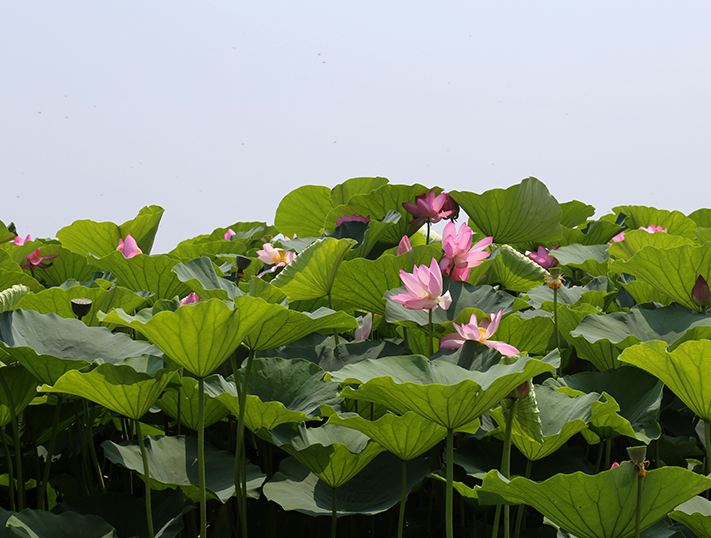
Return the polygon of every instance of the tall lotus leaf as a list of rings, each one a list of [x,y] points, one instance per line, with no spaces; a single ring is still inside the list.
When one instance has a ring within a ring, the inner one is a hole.
[[[34,510],[27,509],[15,514],[8,519],[6,524],[11,531],[11,536],[22,538],[120,538],[114,528],[100,517],[91,515],[83,515],[73,512],[65,512],[61,514],[56,514],[42,510]]]
[[[578,472],[570,475],[558,474],[539,484],[520,476],[509,481],[499,475],[498,471],[491,471],[485,476],[478,500],[483,501],[483,492],[499,495],[511,503],[531,505],[556,525],[580,538],[627,538],[635,535],[635,516],[637,509],[638,482],[637,469],[631,462],[622,462],[619,467],[593,475]],[[674,506],[711,487],[710,479],[679,467],[666,467],[648,472],[642,483],[640,509],[640,530],[647,528],[665,516]]]
[[[9,230],[7,226],[0,220],[0,244],[12,241],[15,236],[15,234]],[[11,223],[12,228],[13,223]]]
[[[198,453],[197,438],[184,436],[168,437],[149,437],[145,440],[148,456],[152,490],[181,488],[186,495],[194,501],[199,500]],[[205,477],[208,497],[224,503],[235,493],[234,474],[234,455],[214,448],[206,443],[205,448]],[[144,468],[140,448],[137,441],[117,443],[106,441],[101,444],[105,455],[110,461],[142,474]],[[265,478],[257,466],[247,462],[247,490],[249,497],[259,498],[259,490]]]
[[[606,276],[608,273],[608,268],[610,255],[606,252],[606,245],[590,245],[588,246],[575,244],[573,245],[565,246],[551,252],[551,256],[555,258],[562,264],[571,267],[580,269],[594,276]]]
[[[71,305],[72,300],[78,298],[84,298],[92,301],[92,307],[89,313],[82,318],[82,322],[89,326],[99,326],[100,324],[96,316],[99,311],[107,312],[115,308],[119,308],[131,312],[147,304],[147,299],[126,288],[115,286],[107,290],[100,288],[89,288],[77,285],[67,288],[51,288],[35,293],[28,294],[20,303],[20,308],[27,310],[33,310],[43,314],[55,313],[64,318],[72,319],[76,318]]]
[[[246,239],[259,240],[266,235],[275,236],[278,232],[274,226],[268,226],[264,221],[251,221],[247,222],[237,222],[227,226],[214,229],[210,234],[204,234],[188,239],[181,241],[177,247],[196,243],[209,242],[217,240],[224,240],[225,233],[230,229],[235,232],[235,236],[231,236],[230,240],[239,239]]]
[[[143,207],[135,218],[120,225],[119,226],[119,232],[122,238],[131,235],[136,241],[139,248],[148,255],[151,251],[154,241],[164,210],[162,207],[155,205]]]
[[[528,318],[524,318],[518,315],[509,315],[503,317],[497,330],[494,338],[507,343],[522,351],[532,354],[542,354],[556,347],[554,330],[555,329],[552,317],[540,315]]]
[[[336,407],[342,401],[338,396],[339,384],[324,380],[325,372],[315,364],[302,360],[292,360],[277,358],[258,358],[253,361],[245,411],[245,424],[252,432],[260,428],[272,429],[281,424],[292,422],[304,422],[321,416],[321,406]],[[206,392],[214,397],[235,415],[239,416],[239,401],[234,380],[225,380],[216,376],[205,381]],[[243,382],[245,371],[243,367],[239,370],[240,382]]]
[[[369,255],[378,242],[386,233],[391,228],[395,227],[403,217],[399,212],[390,210],[384,218],[377,220],[371,219],[367,226],[362,240],[359,239],[359,245],[351,251],[346,254],[346,259],[350,259],[358,257],[365,257]],[[330,225],[329,217],[327,217],[327,226]],[[361,224],[359,223],[346,223],[346,227],[349,224]],[[333,224],[335,225],[337,218]],[[331,212],[330,215],[335,213]]]
[[[159,312],[146,321],[127,314],[119,309],[100,317],[101,321],[126,325],[131,327],[145,335],[161,350],[174,361],[198,377],[206,377],[225,361],[251,331],[269,318],[269,304],[262,299],[248,296],[235,297],[234,307],[216,298],[181,307],[174,311],[167,310]]]
[[[183,297],[189,294],[191,290],[188,286],[180,281],[172,270],[180,261],[176,258],[164,254],[152,256],[146,255],[139,255],[129,259],[119,252],[113,252],[101,258],[92,260],[92,264],[113,274],[116,278],[118,284],[137,292],[144,290],[152,291],[154,295],[148,300],[152,303],[160,299],[170,299],[176,296]]]
[[[441,249],[433,246],[418,245],[413,247],[411,251],[399,256],[383,255],[374,260],[359,258],[344,261],[340,266],[333,285],[332,294],[334,303],[339,309],[355,308],[384,315],[386,303],[384,295],[390,289],[401,286],[402,282],[399,275],[400,270],[411,272],[414,265],[429,265],[432,259],[441,257]]]
[[[367,420],[358,414],[331,415],[327,423],[339,425],[357,430],[365,434],[402,460],[411,460],[423,454],[432,448],[446,437],[447,432],[445,428],[413,412],[408,412],[400,416],[388,413],[374,421]]]
[[[661,232],[650,233],[642,230],[632,230],[626,232],[625,236],[623,241],[614,242],[607,250],[612,257],[619,259],[628,260],[643,248],[649,246],[659,249],[665,249],[677,247],[683,245],[695,245],[694,241],[688,238]]]
[[[470,371],[445,361],[429,361],[425,356],[392,357],[349,365],[331,374],[333,381],[362,384],[356,390],[346,387],[341,395],[350,398],[383,404],[401,415],[411,410],[446,428],[455,430],[464,427],[493,407],[520,384],[540,374],[554,369],[553,365],[525,357],[521,357],[511,365],[500,364],[489,368],[486,372]]]
[[[708,376],[711,354],[711,341],[706,340],[684,342],[673,351],[668,352],[666,343],[661,341],[652,341],[640,344],[624,350],[620,357],[620,361],[631,364],[656,376],[698,416],[707,421],[711,420],[711,385],[705,381]]]
[[[560,221],[562,217],[561,207],[542,182],[530,176],[519,184],[505,189],[493,189],[480,194],[462,191],[453,191],[449,193],[468,215],[477,228],[486,236],[493,236],[495,244],[505,243],[522,246],[548,243],[559,238],[561,234]]]
[[[330,295],[338,268],[346,253],[355,245],[356,241],[349,239],[324,238],[314,242],[297,256],[294,261],[287,265],[272,282],[277,287],[287,295],[290,301],[316,299]]]
[[[611,239],[625,229],[616,223],[600,219],[602,220],[590,221],[583,227],[571,228],[562,225],[562,237],[557,242],[559,246],[563,246],[572,245],[577,243],[585,245],[607,244]]]
[[[625,223],[629,229],[636,229],[640,227],[657,226],[667,229],[669,234],[681,235],[690,238],[694,238],[694,231],[699,227],[694,220],[677,211],[671,211],[645,206],[634,206],[626,205],[614,207],[613,210],[616,214],[622,213],[628,216]]]
[[[93,255],[97,257],[103,257],[115,251],[121,238],[120,232],[118,227],[115,223],[109,222],[96,222],[89,220],[77,220],[70,225],[60,229],[57,233],[57,238],[61,241],[62,247],[81,256],[85,256]]]
[[[259,429],[257,434],[281,448],[294,457],[333,489],[343,485],[356,475],[381,452],[386,449],[370,439],[366,435],[358,431],[340,426],[327,424],[318,428],[308,428],[302,424],[295,427],[284,424],[271,430]]]
[[[131,419],[138,420],[152,407],[170,382],[174,373],[164,369],[159,370],[154,377],[146,373],[138,372],[128,365],[114,365],[110,363],[104,363],[89,372],[82,373],[76,370],[69,370],[58,379],[53,387],[43,387],[42,391],[78,396],[94,402]]]
[[[354,196],[358,194],[367,194],[389,183],[389,180],[383,177],[358,177],[349,179],[338,185],[333,188],[330,196],[331,202],[334,207],[339,205],[346,204]]]
[[[58,286],[70,279],[74,279],[78,281],[86,281],[91,279],[92,272],[96,269],[90,266],[85,256],[77,254],[56,244],[48,254],[56,254],[58,257],[53,260],[51,266],[42,270],[42,276],[46,284],[52,286]]]
[[[522,254],[508,245],[501,245],[491,254],[499,281],[504,289],[514,292],[525,292],[534,287],[540,285],[547,273],[548,272],[535,262]]]
[[[0,349],[22,364],[42,383],[52,385],[69,369],[82,369],[99,359],[107,362],[116,363],[130,357],[145,355],[162,356],[161,350],[145,342],[134,341],[126,334],[113,334],[106,328],[88,327],[82,322],[75,319],[64,319],[55,314],[42,314],[32,311],[20,311],[0,313]]]
[[[327,214],[333,207],[330,199],[331,191],[328,187],[309,185],[304,185],[287,194],[281,201],[277,209],[275,217],[275,225],[280,232],[290,238],[294,233],[299,237],[317,237],[322,234],[324,227],[324,221]]]
[[[11,410],[13,410],[16,417],[22,410],[28,406],[35,396],[37,388],[37,381],[31,373],[21,366],[2,366],[0,369],[0,375],[4,381],[0,385],[0,426],[5,426],[11,422],[12,414]],[[10,393],[5,390],[6,386]]]
[[[232,299],[236,296],[244,294],[236,284],[224,278],[218,276],[211,260],[206,257],[199,257],[184,264],[180,263],[176,264],[172,270],[180,281],[184,283],[203,300],[211,298],[226,299]]]
[[[246,255],[252,242],[252,239],[237,239],[229,241],[220,238],[220,240],[199,242],[180,245],[170,251],[169,254],[185,262],[204,256],[213,259],[222,254],[242,255]]]
[[[184,375],[181,380],[182,387],[180,391],[168,389],[155,404],[175,420],[178,415],[178,397],[181,401],[180,412],[181,423],[194,431],[198,430],[199,421],[198,380]],[[218,422],[229,415],[230,411],[206,389],[204,403],[204,427],[206,428]],[[216,378],[223,379],[217,374],[205,378],[205,384],[209,385]]]
[[[595,214],[595,208],[592,206],[576,200],[573,200],[568,202],[560,203],[560,206],[562,213],[560,221],[561,226],[565,226],[569,228],[573,228],[586,222],[586,220]]]
[[[19,304],[29,291],[29,288],[21,284],[17,284],[0,292],[0,313],[17,309]]]
[[[705,498],[700,496],[696,496],[681,504],[668,514],[670,518],[681,523],[690,529],[699,538],[711,538],[711,502]]]

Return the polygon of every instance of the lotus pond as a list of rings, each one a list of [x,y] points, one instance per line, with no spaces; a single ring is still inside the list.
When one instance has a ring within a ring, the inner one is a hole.
[[[285,196],[273,222],[237,222],[184,241],[166,254],[150,254],[164,209],[145,206],[134,219],[121,224],[80,220],[57,231],[55,239],[33,239],[30,222],[0,224],[0,504],[0,537],[83,538],[104,537],[470,537],[711,537],[711,377],[711,290],[711,208],[689,214],[629,204],[594,220],[595,208],[580,201],[558,202],[542,182],[532,177],[508,188],[478,193],[390,183],[384,178],[353,178],[332,188],[306,185]]]

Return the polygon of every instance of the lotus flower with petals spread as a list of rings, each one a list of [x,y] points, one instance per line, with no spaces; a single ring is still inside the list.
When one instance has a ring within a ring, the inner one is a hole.
[[[407,235],[403,236],[399,244],[398,245],[397,251],[397,255],[400,255],[410,251],[412,247],[409,239]]]
[[[276,249],[269,243],[263,243],[263,250],[257,250],[258,259],[267,265],[271,265],[274,266],[256,276],[260,277],[269,272],[274,272],[277,268],[289,264],[296,257],[296,253],[290,251],[286,251],[282,249]]]
[[[515,347],[500,341],[489,340],[497,330],[503,314],[503,310],[498,312],[500,313],[491,315],[491,320],[483,320],[478,325],[476,314],[472,314],[469,323],[460,325],[453,323],[453,326],[457,332],[444,336],[440,342],[440,349],[457,349],[461,347],[466,340],[473,340],[478,341],[490,348],[496,349],[503,355],[509,356],[520,353]]]
[[[231,237],[237,234],[230,228],[225,232],[224,236],[224,240],[231,240]]]
[[[125,240],[119,238],[119,244],[116,250],[124,254],[125,258],[131,258],[139,254],[142,254],[142,252],[138,246],[136,240],[130,235],[127,235]]]
[[[20,266],[24,269],[30,268],[33,272],[35,268],[47,268],[52,266],[52,263],[44,263],[45,260],[53,259],[58,257],[58,255],[54,255],[40,256],[40,249],[37,249],[27,256],[24,261]]]
[[[458,215],[458,205],[456,211],[453,209],[444,209],[446,203],[449,198],[449,194],[443,193],[436,195],[432,189],[429,193],[417,196],[414,203],[406,202],[402,203],[403,208],[409,213],[416,218],[408,223],[414,226],[420,226],[426,222],[435,223],[439,222],[443,218],[449,218],[456,212]]]
[[[442,244],[444,256],[440,262],[440,267],[443,273],[451,276],[452,280],[468,281],[471,268],[478,266],[490,254],[484,250],[493,243],[493,237],[484,238],[472,246],[472,230],[466,223],[462,223],[457,233],[455,222],[450,222],[445,226]]]
[[[190,304],[199,302],[201,300],[199,296],[194,292],[192,292],[180,301],[180,305]]]
[[[32,241],[31,235],[28,234],[24,240],[20,236],[16,236],[14,239],[14,245],[16,246],[20,246],[24,245],[24,243]]]
[[[640,230],[642,230],[646,231],[650,233],[660,232],[667,233],[667,229],[660,226],[655,226],[651,225],[647,227],[639,227]]]
[[[539,246],[536,252],[530,252],[529,255],[530,259],[537,263],[545,269],[549,269],[558,265],[558,261],[556,258],[549,256],[549,250],[542,246]],[[557,250],[558,246],[553,246],[550,250]]]
[[[401,293],[395,296],[389,296],[393,301],[411,310],[432,310],[439,306],[444,309],[448,309],[452,301],[449,291],[442,295],[443,288],[442,275],[437,260],[433,258],[429,268],[425,265],[414,266],[412,275],[400,269],[400,276],[407,289],[407,293]]]
[[[343,215],[345,216],[338,217],[336,223],[336,227],[340,226],[344,222],[362,222],[366,224],[370,222],[370,216],[350,215]]]

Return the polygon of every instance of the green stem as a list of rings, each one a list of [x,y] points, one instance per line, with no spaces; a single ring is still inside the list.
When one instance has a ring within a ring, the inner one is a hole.
[[[337,503],[336,488],[332,486],[332,513],[331,534],[331,538],[336,538],[337,524]]]
[[[13,430],[14,447],[16,459],[16,466],[18,486],[17,501],[18,512],[24,510],[24,483],[22,471],[22,453],[19,435],[19,428],[13,398],[6,381],[3,375],[0,375],[0,384],[8,399],[8,405],[11,417],[11,421]]]
[[[434,356],[433,334],[433,329],[432,310],[434,309],[430,309],[429,312],[429,355],[431,358],[433,354]]]
[[[447,449],[446,472],[446,508],[445,512],[446,524],[446,538],[454,538],[453,521],[453,443],[453,434],[454,432],[452,428],[448,428],[447,432],[446,451]]]
[[[205,470],[204,449],[204,428],[205,417],[204,377],[198,378],[198,400],[199,404],[198,409],[198,454],[199,476],[200,504],[200,538],[207,538],[207,534],[206,530],[207,526],[206,495]]]
[[[179,374],[179,381],[178,379],[180,385],[177,390],[177,435],[180,436],[182,427],[182,398],[183,394],[182,390],[183,368],[181,367],[178,372]]]
[[[4,449],[6,454],[8,471],[9,485],[10,510],[14,512],[15,510],[15,487],[14,472],[12,463],[12,459],[7,442],[6,437],[6,426],[2,433],[2,441]]]
[[[145,502],[147,522],[148,526],[149,538],[154,538],[155,535],[154,530],[152,514],[151,497],[151,487],[148,457],[143,437],[139,420],[136,419],[135,421],[138,438],[142,456],[145,487]]]
[[[338,330],[334,328],[334,333],[335,345],[337,346],[339,345],[339,341]],[[333,310],[333,306],[332,295],[329,291],[328,297],[329,301],[329,307],[332,311]]]
[[[596,473],[600,471],[600,466],[601,466],[604,449],[604,444],[605,444],[603,439],[601,439],[599,444],[599,448],[596,460],[595,467],[595,471]]]
[[[233,374],[235,383],[238,388],[239,412],[237,428],[237,432],[235,456],[235,488],[240,490],[240,498],[238,502],[240,506],[240,512],[242,534],[242,538],[247,538],[248,525],[247,527],[246,498],[247,493],[246,488],[241,487],[240,472],[244,448],[244,440],[246,401],[249,382],[254,355],[254,351],[250,349],[245,369],[244,380],[240,385],[238,371],[236,368],[236,359],[232,358]]]
[[[398,538],[402,538],[403,536],[404,529],[405,509],[407,497],[407,488],[406,465],[406,460],[402,460],[401,483],[401,498],[399,515],[398,526]]]
[[[429,220],[427,222],[427,231],[426,240],[426,244],[427,246],[430,242],[430,230],[431,224]]]
[[[610,438],[606,440],[605,447],[605,466],[604,470],[606,470],[610,469],[611,454],[612,446],[612,438]]]
[[[560,353],[560,348],[561,348],[559,327],[558,320],[558,289],[554,287],[553,291],[554,313],[554,322],[555,330],[557,345],[558,352]],[[558,376],[562,376],[562,361],[558,371]]]
[[[514,534],[515,538],[519,538],[524,514],[526,508],[526,504],[518,505],[518,508]],[[532,467],[532,461],[527,459],[525,474],[525,478],[530,478]]]
[[[512,430],[513,420],[518,401],[518,399],[514,399],[511,401],[506,420],[506,425],[504,443],[504,449],[502,457],[502,473],[507,479],[510,478],[511,444]],[[509,519],[510,515],[510,507],[508,504],[503,506],[504,518],[504,532],[505,538],[510,538],[510,523]]]
[[[705,474],[708,476],[709,473],[711,473],[711,421],[707,420],[704,420],[704,433],[705,437],[706,457]]]
[[[640,529],[641,511],[642,509],[641,504],[642,486],[642,482],[644,478],[638,475],[637,478],[637,501],[635,517],[635,537],[640,538]]]
[[[82,404],[83,402],[87,429],[87,439],[89,446],[90,454],[99,479],[100,488],[102,493],[106,493],[106,489],[102,471],[99,463],[94,444],[93,435],[93,417],[87,400],[82,398]]]
[[[58,430],[58,425],[60,417],[62,398],[58,397],[58,401],[55,408],[50,443],[47,454],[46,459],[43,477],[39,494],[38,503],[38,507],[41,511],[44,508],[47,487],[50,475],[51,465],[55,447]]]

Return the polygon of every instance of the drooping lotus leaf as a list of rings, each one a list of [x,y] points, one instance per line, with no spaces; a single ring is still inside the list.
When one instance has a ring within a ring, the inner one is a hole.
[[[396,226],[403,216],[398,212],[390,210],[383,219],[375,220],[371,220],[366,226],[363,238],[353,237],[353,235],[344,235],[341,237],[351,237],[359,241],[358,246],[346,254],[345,259],[352,259],[358,257],[364,257],[368,256],[383,235],[391,228]],[[363,223],[355,222],[342,223],[341,227],[337,229],[333,236],[340,238],[338,232],[343,228],[347,228],[350,226],[357,226]]]
[[[706,381],[708,377],[711,348],[711,341],[706,340],[684,342],[673,351],[668,352],[666,343],[661,341],[650,341],[626,349],[620,356],[620,361],[634,365],[658,378],[698,416],[707,421],[711,420],[711,387]]]
[[[99,317],[101,321],[126,325],[131,327],[145,335],[160,349],[174,361],[198,377],[205,377],[211,373],[226,360],[252,330],[268,319],[270,305],[262,299],[248,296],[237,296],[233,306],[218,299],[212,299],[182,306],[174,311],[165,310],[157,313],[146,322],[137,316],[130,316],[120,309]]]
[[[23,272],[19,272],[8,270],[4,270],[0,269],[0,291],[7,289],[15,285],[23,285],[27,287],[31,290],[36,290],[43,289],[42,284],[31,276]]]
[[[637,304],[652,303],[658,303],[664,306],[669,306],[673,301],[669,296],[653,287],[649,284],[640,280],[632,280],[628,282],[620,282],[622,286],[632,297]]]
[[[699,275],[703,276],[707,281],[711,281],[711,250],[704,245],[699,246],[691,245],[683,245],[667,249],[658,249],[651,247],[645,247],[626,262],[618,261],[611,264],[611,269],[617,272],[630,274],[681,304],[693,310],[701,311],[701,307],[694,304],[691,297],[692,290]]]
[[[370,421],[357,414],[349,413],[341,416],[333,415],[329,417],[328,423],[342,426],[360,431],[384,447],[390,452],[402,460],[411,460],[423,454],[432,448],[446,437],[447,432],[445,428],[413,412],[407,412],[403,415],[395,415],[389,412],[374,421]]]
[[[153,376],[142,372],[138,372],[128,365],[116,365],[109,363],[105,363],[90,371],[83,373],[77,370],[70,370],[63,374],[55,383],[53,387],[43,387],[42,392],[51,392],[63,394],[69,394],[87,399],[115,412],[138,421],[155,403],[165,389],[175,373],[162,368]]]
[[[640,530],[645,529],[664,517],[674,506],[711,487],[711,480],[686,469],[675,467],[666,467],[649,471],[644,478],[639,478],[637,468],[630,462],[622,462],[619,467],[593,475],[578,473],[567,475],[560,474],[538,484],[521,476],[508,481],[495,470],[487,474],[479,491],[479,503],[485,503],[485,492],[500,496],[510,502],[531,505],[558,526],[580,538],[627,538],[635,534],[635,515],[637,508],[638,480],[643,480],[641,494]]]
[[[21,273],[24,271],[20,266],[21,259],[32,251],[31,250],[24,255],[20,252],[18,255],[19,247],[10,246],[6,246],[5,249],[0,249],[0,270]],[[29,246],[30,242],[27,243]]]
[[[256,297],[260,297],[270,303],[283,304],[281,305],[288,306],[288,299],[284,293],[270,283],[258,278],[251,278],[248,283],[242,282],[240,284],[240,289],[249,295]]]
[[[251,239],[255,241],[260,241],[265,235],[276,236],[278,232],[274,226],[268,226],[264,221],[250,221],[248,222],[237,222],[225,227],[216,228],[209,234],[204,234],[188,239],[181,241],[178,245],[178,247],[191,244],[210,242],[217,240],[224,240],[225,233],[231,229],[235,234],[229,240]]]
[[[0,426],[5,426],[11,422],[13,409],[16,416],[24,409],[28,406],[35,396],[37,389],[37,381],[31,373],[21,366],[17,365],[0,367],[0,376],[4,382],[0,384]],[[4,389],[6,385],[9,392]]]
[[[181,423],[194,431],[198,431],[199,416],[199,402],[198,379],[185,376],[181,380],[182,389],[179,391],[175,389],[168,389],[155,404],[175,420],[178,415],[178,398],[181,398],[180,413]],[[211,394],[209,390],[205,390],[204,401],[204,427],[206,428],[225,418],[231,412]],[[213,378],[221,378],[216,374],[205,378],[205,386],[212,382]]]
[[[118,286],[114,286],[109,289],[91,288],[77,285],[65,289],[56,287],[29,294],[21,301],[19,307],[26,310],[33,310],[42,314],[55,313],[64,318],[73,319],[77,317],[72,308],[72,300],[78,298],[84,298],[92,301],[91,309],[87,315],[83,316],[82,321],[89,326],[101,326],[96,316],[99,311],[107,312],[116,308],[120,308],[128,312],[132,312],[147,304],[147,299],[131,290]]]
[[[484,236],[493,236],[495,244],[507,243],[516,246],[524,246],[535,243],[545,244],[560,237],[561,233],[560,221],[562,217],[562,212],[559,204],[549,192],[545,185],[535,178],[529,177],[518,184],[505,189],[493,189],[480,194],[462,191],[450,191],[450,195],[461,207]]]
[[[291,422],[302,422],[321,416],[321,406],[337,407],[341,400],[338,396],[339,384],[324,380],[325,372],[315,364],[302,360],[292,360],[277,358],[258,358],[253,361],[247,395],[245,414],[245,424],[252,432],[260,428],[272,429],[281,424]],[[217,399],[235,416],[239,416],[239,401],[236,387],[232,379],[225,380],[217,376],[207,379],[205,385],[206,393]],[[243,381],[246,369],[242,368],[239,372],[241,383]]]
[[[600,400],[592,404],[592,416],[589,423],[591,429],[601,437],[607,439],[622,435],[635,438],[646,443],[658,438],[661,432],[657,420],[660,411],[663,385],[658,379],[637,368],[623,367],[602,372],[584,372],[555,379],[549,378],[543,383],[572,396],[593,393],[602,394]]]
[[[199,257],[185,263],[179,263],[173,267],[173,271],[177,276],[180,281],[184,283],[203,300],[213,298],[217,298],[225,300],[232,299],[236,296],[244,294],[236,284],[229,280],[218,276],[211,260],[206,257]]]
[[[253,240],[247,238],[243,239],[237,239],[226,241],[222,238],[214,241],[202,241],[189,244],[180,245],[173,249],[168,253],[184,262],[203,257],[210,259],[216,259],[218,255],[226,255],[231,254],[234,259],[234,255],[246,255]]]
[[[504,289],[514,292],[525,292],[534,287],[540,285],[543,281],[547,271],[538,264],[511,247],[511,246],[504,244],[493,251],[490,257],[494,260],[494,265],[498,279]]]
[[[600,219],[601,220],[590,221],[576,228],[572,228],[566,227],[561,221],[562,227],[562,238],[556,241],[559,246],[565,246],[577,244],[586,245],[591,245],[606,244],[616,235],[623,231],[623,227],[613,222]]]
[[[308,428],[302,423],[297,426],[292,424],[283,424],[271,430],[259,429],[256,434],[281,448],[294,457],[320,479],[330,486],[336,488],[344,484],[356,475],[381,452],[386,448],[371,440],[364,434],[358,431],[340,426],[329,424],[316,428]]]
[[[575,434],[585,429],[592,415],[591,404],[599,399],[599,395],[594,393],[572,397],[557,391],[548,386],[540,385],[536,387],[536,396],[538,404],[542,435],[542,442],[532,439],[521,426],[518,421],[514,420],[512,430],[512,442],[528,460],[535,461],[554,453],[570,439]],[[505,418],[502,408],[499,407],[488,412],[500,426],[505,425]]]
[[[21,512],[16,513],[9,518],[6,523],[10,530],[10,535],[14,537],[29,538],[120,538],[114,528],[100,517],[92,515],[83,515],[73,512],[66,512],[58,514],[42,510],[25,509]]]
[[[333,207],[330,199],[331,191],[328,187],[309,185],[304,185],[287,194],[281,201],[277,209],[274,222],[279,232],[290,238],[294,233],[299,237],[318,237],[323,233],[325,216]]]
[[[694,237],[694,232],[698,226],[694,220],[686,216],[679,211],[671,211],[645,206],[631,205],[616,206],[612,209],[617,214],[622,213],[628,216],[625,222],[628,229],[633,230],[641,227],[645,228],[651,226],[660,226],[668,231],[669,234],[682,235],[690,238]]]
[[[572,201],[561,203],[559,204],[562,212],[560,223],[561,225],[569,228],[573,228],[586,222],[588,218],[592,217],[595,213],[595,208],[591,205],[589,205],[577,200],[572,200]]]
[[[330,375],[335,382],[361,384],[356,391],[346,386],[341,396],[385,405],[401,415],[410,410],[444,427],[456,430],[465,426],[493,407],[517,386],[542,373],[553,370],[554,366],[535,359],[520,357],[511,365],[501,364],[489,368],[486,372],[470,371],[445,361],[430,361],[422,356],[392,357],[349,365]]]
[[[607,252],[607,245],[587,245],[574,244],[550,251],[550,255],[558,260],[560,264],[574,268],[580,269],[594,276],[606,276],[608,273],[609,260],[610,256]]]
[[[199,500],[199,478],[197,437],[173,436],[146,437],[145,443],[148,456],[152,489],[158,490],[180,488],[192,501]],[[224,503],[235,493],[234,474],[234,455],[217,449],[205,443],[205,479],[208,497]],[[138,441],[116,443],[105,440],[101,445],[107,458],[111,461],[143,475],[143,462]],[[258,467],[247,462],[247,492],[250,497],[259,498],[259,490],[265,478]]]
[[[385,452],[380,454],[359,473],[348,482],[336,489],[337,517],[355,514],[373,515],[388,510],[401,500],[402,464],[391,454]],[[277,503],[286,511],[294,510],[312,516],[330,516],[332,512],[332,488],[291,456],[280,462],[279,471],[263,487],[265,497]],[[429,464],[423,457],[406,463],[407,494],[430,473]]]
[[[99,359],[105,362],[116,363],[130,357],[145,355],[162,356],[162,352],[157,347],[145,342],[135,341],[125,334],[112,334],[108,329],[101,327],[87,327],[83,322],[73,319],[65,319],[55,314],[42,314],[28,309],[0,314],[0,349],[18,361],[42,383],[52,385],[69,369],[82,369]]]
[[[103,257],[91,260],[91,264],[109,272],[115,276],[118,284],[134,291],[149,290],[155,294],[149,298],[150,304],[160,299],[170,299],[176,296],[183,297],[189,294],[191,290],[188,286],[179,280],[177,276],[172,270],[181,260],[166,254],[152,256],[146,255],[137,255],[129,259],[119,252],[113,252]]]
[[[669,234],[661,232],[650,233],[642,230],[630,230],[625,233],[624,240],[613,243],[607,250],[610,256],[619,259],[628,260],[643,248],[649,246],[659,249],[665,249],[672,248],[683,245],[694,245],[694,240],[682,236]]]
[[[290,301],[315,299],[329,295],[339,266],[345,255],[357,243],[351,239],[343,239],[325,238],[314,242],[281,271],[272,283],[287,295]]]
[[[668,514],[670,518],[681,523],[690,529],[699,538],[711,538],[711,501],[701,496],[696,496],[681,504]]]
[[[21,284],[17,284],[0,292],[0,313],[3,312],[15,310],[18,308],[21,301],[29,292],[29,288]]]
[[[503,317],[497,330],[492,339],[502,341],[530,354],[542,354],[556,347],[555,332],[555,326],[552,317],[541,315],[528,318],[524,318],[518,315],[509,315]]]

